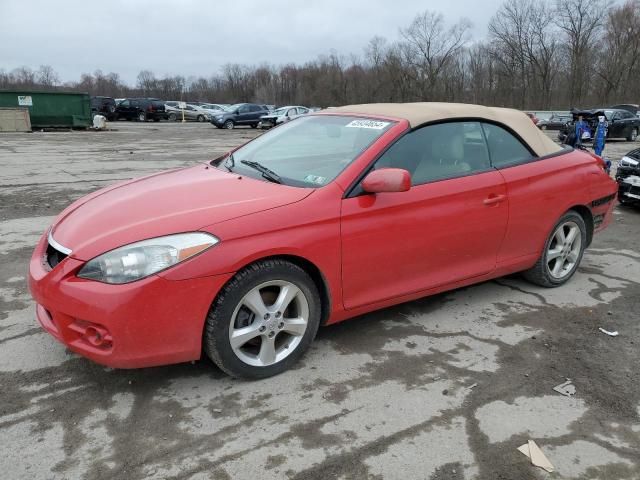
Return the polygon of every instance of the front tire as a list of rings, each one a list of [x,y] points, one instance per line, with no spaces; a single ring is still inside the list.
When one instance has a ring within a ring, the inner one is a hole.
[[[223,127],[225,129],[233,129],[234,127],[235,126],[233,121],[231,120],[226,120],[228,121],[224,122]]]
[[[175,113],[170,113],[168,116],[168,121],[174,122],[177,121],[177,117]]]
[[[321,303],[318,291],[312,279],[302,268],[289,262],[277,259],[260,261],[240,271],[221,291],[211,307],[207,317],[203,342],[206,353],[219,368],[233,377],[250,378],[264,378],[279,374],[292,367],[307,350],[318,330],[321,316]]]
[[[197,121],[201,123],[205,121],[205,117],[202,115],[198,115],[197,117]]]
[[[585,223],[582,217],[575,211],[569,211],[563,215],[553,228],[549,237],[545,243],[544,250],[535,265],[530,269],[524,272],[524,277],[534,284],[549,288],[559,286],[567,282],[575,273],[581,261],[587,242],[587,232]]]

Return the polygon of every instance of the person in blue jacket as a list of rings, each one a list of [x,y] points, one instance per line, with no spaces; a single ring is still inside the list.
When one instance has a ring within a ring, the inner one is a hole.
[[[602,153],[605,147],[607,124],[605,116],[598,116],[598,123],[594,137],[593,146],[595,152],[598,156],[602,156]]]
[[[594,137],[593,144],[594,151],[598,156],[602,157],[602,154],[605,147],[608,124],[605,116],[602,115],[598,117],[598,123]],[[611,166],[611,161],[603,158],[608,173]]]
[[[590,130],[588,124],[583,119],[582,115],[579,115],[576,123],[575,124],[575,134],[576,138],[575,142],[575,146],[581,146],[582,144],[583,135],[586,133],[590,134]]]

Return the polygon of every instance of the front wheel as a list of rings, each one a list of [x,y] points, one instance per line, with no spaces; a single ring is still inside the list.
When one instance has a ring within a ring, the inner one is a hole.
[[[535,284],[545,287],[555,287],[564,284],[573,276],[581,261],[587,240],[586,226],[582,217],[576,211],[569,211],[557,222],[545,244],[543,252],[535,265],[524,273],[525,278]]]
[[[258,124],[256,123],[252,123],[251,126],[252,129],[256,129],[258,126]]]
[[[177,117],[175,113],[170,113],[168,116],[168,121],[174,122],[177,121]]]
[[[224,122],[223,127],[225,129],[233,129],[234,127],[234,122],[230,120],[226,120],[228,121]]]
[[[205,117],[202,115],[198,115],[197,117],[197,121],[201,123],[205,121]]]
[[[302,268],[283,260],[263,260],[242,270],[224,287],[213,304],[207,317],[203,342],[206,353],[216,365],[231,376],[246,378],[264,378],[278,374],[288,369],[296,363],[308,348],[318,330],[321,314],[320,298],[314,282]]]

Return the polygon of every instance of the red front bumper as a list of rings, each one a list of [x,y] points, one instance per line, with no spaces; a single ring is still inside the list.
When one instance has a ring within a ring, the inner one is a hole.
[[[45,235],[40,241],[31,258],[29,272],[29,286],[36,303],[36,315],[43,328],[73,351],[103,365],[118,368],[137,368],[183,362],[200,358],[204,322],[209,308],[216,294],[232,274],[221,275],[174,281],[155,275],[136,282],[122,285],[112,285],[78,278],[75,274],[84,262],[68,257],[52,269],[45,262],[47,240]]]

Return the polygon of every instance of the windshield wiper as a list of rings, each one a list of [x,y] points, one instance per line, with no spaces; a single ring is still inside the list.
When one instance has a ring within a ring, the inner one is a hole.
[[[273,171],[259,163],[255,161],[241,160],[240,164],[241,163],[246,165],[260,172],[264,178],[272,182],[280,184],[282,183],[280,176]]]

